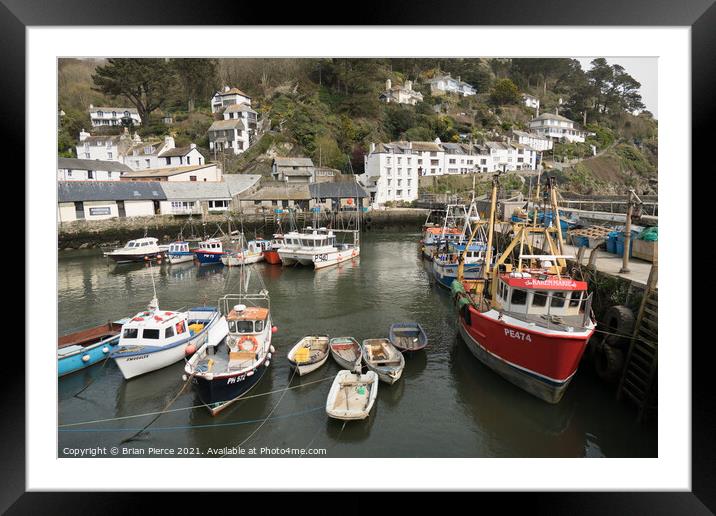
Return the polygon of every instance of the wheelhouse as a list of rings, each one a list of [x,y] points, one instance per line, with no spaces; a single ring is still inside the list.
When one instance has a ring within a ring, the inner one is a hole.
[[[187,322],[186,315],[180,313],[168,311],[145,311],[137,314],[128,322],[122,326],[119,346],[161,346],[185,339],[190,336],[190,326]]]
[[[152,237],[144,238],[133,240],[128,241],[125,246],[126,249],[133,248],[131,249],[150,246],[157,246],[158,239]]]
[[[591,306],[591,296],[587,290],[587,283],[583,281],[577,281],[570,278],[559,278],[555,275],[544,273],[515,272],[501,275],[497,287],[496,304],[507,312],[517,314],[555,316],[576,316],[590,312]]]
[[[247,307],[244,305],[235,305],[226,317],[229,329],[229,333],[235,335],[244,335],[259,334],[266,328],[269,309],[261,307]]]
[[[200,243],[197,251],[203,252],[218,253],[222,253],[222,242],[217,239],[210,239]]]
[[[189,253],[189,246],[188,242],[174,242],[169,245],[169,253]]]

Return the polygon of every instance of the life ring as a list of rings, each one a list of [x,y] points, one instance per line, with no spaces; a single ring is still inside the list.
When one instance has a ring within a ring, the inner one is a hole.
[[[256,350],[258,346],[258,342],[256,338],[252,336],[247,335],[240,338],[237,342],[237,346],[240,350],[245,351],[252,351]],[[250,342],[250,345],[245,343]]]

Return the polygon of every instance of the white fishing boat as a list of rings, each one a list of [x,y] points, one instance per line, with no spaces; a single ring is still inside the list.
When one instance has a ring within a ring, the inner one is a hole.
[[[221,257],[221,262],[226,266],[232,266],[237,267],[242,265],[246,265],[259,262],[264,260],[263,252],[264,248],[263,241],[255,241],[253,240],[248,242],[247,247],[237,251],[229,251]]]
[[[190,250],[188,241],[176,241],[169,244],[167,254],[168,260],[170,264],[175,264],[193,261],[194,257],[194,253]]]
[[[357,340],[352,337],[339,337],[330,339],[330,352],[335,361],[343,368],[353,371],[360,367],[362,361],[361,348]]]
[[[337,375],[329,392],[326,403],[326,412],[329,417],[342,420],[361,420],[367,418],[377,397],[379,378],[375,372],[369,371],[364,374],[356,373],[346,370],[342,370]]]
[[[319,269],[337,264],[358,257],[360,253],[360,243],[359,230],[335,230],[324,228],[314,229],[310,226],[303,232],[292,231],[284,235],[284,246],[278,250],[279,257],[284,265],[294,265],[298,264],[312,267]],[[352,234],[354,240],[349,243],[337,243],[337,234]]]
[[[218,343],[228,334],[228,324],[216,307],[200,307],[190,308],[187,312],[160,310],[155,296],[147,310],[138,313],[126,323],[122,327],[119,343],[110,356],[115,362],[125,378],[128,379],[160,369],[180,361],[206,343]]]
[[[162,259],[166,256],[166,250],[161,248],[158,244],[158,238],[147,237],[128,241],[125,246],[103,254],[118,263],[158,261]]]
[[[393,346],[389,340],[384,338],[368,339],[363,341],[362,351],[364,360],[368,368],[378,374],[380,380],[390,384],[397,382],[401,377],[405,364],[405,359],[398,349]]]
[[[302,338],[289,352],[287,358],[292,367],[298,372],[299,376],[305,375],[318,369],[327,361],[329,354],[329,335],[310,335]]]

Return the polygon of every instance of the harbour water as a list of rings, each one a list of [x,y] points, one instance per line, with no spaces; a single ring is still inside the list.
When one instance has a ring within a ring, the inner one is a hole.
[[[255,264],[250,274],[261,275],[271,295],[272,316],[278,331],[274,336],[275,353],[269,369],[251,395],[212,418],[188,385],[167,411],[130,445],[133,453],[149,455],[149,449],[174,450],[174,455],[207,455],[207,450],[231,447],[292,450],[278,456],[297,456],[300,449],[317,449],[332,457],[657,457],[656,423],[638,424],[634,408],[615,400],[614,388],[602,383],[584,362],[560,404],[551,406],[514,387],[475,360],[457,334],[455,318],[448,291],[434,284],[418,249],[419,234],[368,233],[362,237],[360,259],[323,270]],[[58,313],[60,334],[143,311],[152,296],[152,271],[161,308],[170,309],[216,303],[220,296],[238,289],[239,269],[189,263],[155,266],[109,264],[98,250],[60,252],[58,268]],[[61,378],[58,382],[59,411],[58,456],[71,456],[74,448],[114,447],[146,425],[175,397],[182,387],[183,362],[125,382],[113,361]],[[376,404],[368,420],[344,424],[327,418],[324,401],[339,367],[330,359],[321,369],[304,377],[293,376],[285,354],[302,335],[317,333],[364,338],[386,337],[391,322],[420,321],[429,336],[428,350],[409,357],[401,380],[393,386],[380,383]],[[72,396],[92,381],[80,398]],[[258,455],[277,456],[276,451]]]

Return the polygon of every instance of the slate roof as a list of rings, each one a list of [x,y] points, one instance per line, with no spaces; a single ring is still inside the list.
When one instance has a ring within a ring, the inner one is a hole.
[[[194,171],[214,166],[217,165],[213,163],[203,164],[205,165],[180,166],[160,168],[146,169],[134,171],[122,175],[122,179],[161,177],[167,177],[175,175]]]
[[[101,201],[136,200],[166,200],[166,196],[159,182],[88,181],[58,181],[58,202]]]
[[[212,123],[208,130],[209,132],[214,131],[220,130],[235,129],[245,129],[244,125],[241,119],[231,119],[227,120],[222,120],[216,121]]]
[[[190,146],[183,147],[173,148],[159,154],[159,157],[182,157],[190,153],[194,149]]]
[[[126,165],[115,161],[93,160],[58,157],[58,169],[79,170],[98,170],[125,173],[126,172],[130,172],[133,170]]]
[[[234,86],[227,91],[221,91],[217,92],[217,95],[222,96],[226,96],[233,95],[237,94],[248,98],[252,98],[250,96]]]
[[[575,122],[561,115],[550,113],[544,113],[536,117],[531,120],[532,122],[536,121],[540,121],[549,119],[574,123]]]
[[[370,196],[360,185],[355,182],[349,181],[342,181],[338,182],[334,182],[314,183],[309,185],[309,190],[312,198],[331,198],[335,199],[348,198],[366,198]]]
[[[250,174],[224,174],[222,177],[227,186],[232,197],[242,193],[255,185],[261,179],[262,175]]]
[[[275,157],[274,162],[277,166],[282,167],[314,167],[314,164],[310,158],[298,157]]]
[[[167,200],[203,200],[222,199],[229,200],[231,196],[228,185],[223,182],[178,182],[165,182],[161,183],[161,187],[165,194]]]
[[[246,112],[257,113],[256,111],[251,108],[251,107],[244,103],[240,103],[242,104],[234,104],[230,105],[226,108],[224,112],[226,113],[239,112]]]

